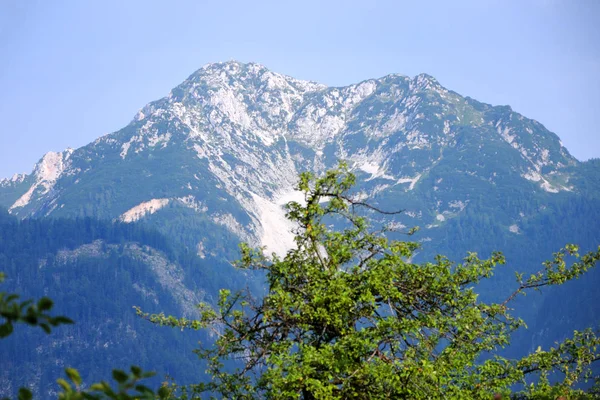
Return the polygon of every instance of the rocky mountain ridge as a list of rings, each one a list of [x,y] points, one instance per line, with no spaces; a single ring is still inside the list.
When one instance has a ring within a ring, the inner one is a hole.
[[[503,175],[521,184],[533,183],[532,189],[552,194],[578,190],[569,182],[578,163],[562,145],[557,136],[535,121],[528,119],[506,107],[492,107],[446,89],[431,76],[422,74],[412,78],[394,74],[339,88],[296,79],[273,72],[256,63],[227,62],[205,65],[162,99],[144,106],[128,126],[79,149],[45,154],[31,174],[0,181],[0,203],[17,216],[74,216],[89,215],[132,221],[159,212],[160,208],[176,203],[208,218],[243,239],[281,253],[291,245],[291,238],[281,205],[297,196],[292,189],[299,172],[305,170],[322,171],[344,158],[364,177],[363,195],[374,197],[382,193],[414,191],[436,169],[452,160],[453,174],[470,175],[494,187]],[[118,205],[111,201],[99,209],[89,197],[90,188],[101,197],[118,196]],[[444,209],[430,211],[432,219],[412,222],[427,225],[442,222]],[[447,201],[446,211],[460,209],[449,204],[469,204],[469,199],[463,194]],[[447,193],[457,188],[444,188],[442,177],[440,182],[421,189]],[[143,181],[145,190],[130,190],[127,177],[116,178],[118,174],[132,176],[133,187]],[[102,188],[93,182],[99,178],[113,180]]]
[[[232,268],[230,262],[239,256],[237,245],[242,240],[282,254],[292,245],[292,225],[285,219],[284,203],[302,198],[293,188],[300,171],[322,172],[345,159],[357,175],[358,185],[353,194],[385,210],[406,210],[392,219],[371,214],[376,223],[387,223],[402,231],[418,225],[422,229],[410,238],[423,244],[414,261],[426,261],[441,253],[458,262],[470,250],[485,257],[495,250],[504,251],[510,264],[478,288],[483,300],[502,298],[515,289],[514,272],[535,273],[542,262],[567,242],[578,243],[586,251],[600,244],[600,161],[579,162],[571,156],[555,134],[506,106],[490,106],[447,89],[425,73],[412,78],[394,74],[344,87],[330,87],[281,75],[254,63],[226,62],[204,66],[160,100],[146,104],[127,126],[80,148],[45,154],[30,174],[21,174],[0,181],[0,223],[4,208],[13,214],[0,232],[0,256],[5,256],[10,288],[32,297],[49,294],[82,324],[57,339],[62,348],[42,340],[46,353],[24,353],[33,341],[27,336],[4,348],[5,359],[26,360],[0,377],[3,384],[29,382],[33,374],[46,394],[54,384],[55,361],[70,358],[72,365],[96,373],[126,359],[195,383],[197,376],[189,358],[195,339],[145,325],[131,312],[131,305],[141,304],[149,312],[170,312],[192,316],[193,304],[202,299],[213,302],[220,288],[237,289],[245,285],[260,294],[261,279]],[[582,280],[528,299],[527,307],[516,310],[530,325],[509,351],[519,355],[564,338],[574,330],[598,325],[597,312],[590,304],[598,304],[598,269]],[[97,360],[89,360],[83,349],[92,347],[102,352]],[[140,230],[134,235],[109,235],[114,230]],[[131,336],[130,326],[145,336],[143,341]],[[52,249],[44,250],[44,241],[53,242]]]

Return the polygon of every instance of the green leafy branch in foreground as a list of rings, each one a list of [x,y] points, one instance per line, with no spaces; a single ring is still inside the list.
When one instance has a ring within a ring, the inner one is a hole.
[[[209,363],[207,371],[212,381],[192,388],[197,393],[206,392],[223,398],[382,399],[394,398],[427,399],[459,398],[488,399],[497,394],[519,398],[546,398],[551,395],[582,398],[589,395],[575,388],[577,384],[592,379],[590,364],[599,358],[600,339],[591,329],[581,332],[549,349],[541,349],[516,361],[499,356],[499,351],[510,344],[511,335],[525,323],[510,315],[509,305],[518,295],[547,286],[558,285],[581,276],[600,261],[600,250],[579,256],[576,246],[568,245],[545,264],[542,270],[526,279],[519,274],[517,288],[503,303],[480,302],[474,288],[480,281],[491,277],[496,266],[506,263],[501,253],[494,253],[488,260],[471,253],[459,264],[440,256],[430,263],[415,264],[410,261],[419,247],[417,243],[390,239],[387,230],[372,231],[367,216],[379,210],[354,199],[350,193],[356,177],[342,164],[319,179],[307,172],[301,175],[298,187],[305,195],[304,203],[288,203],[288,218],[297,224],[296,247],[281,258],[274,254],[267,258],[261,250],[242,245],[238,268],[265,271],[268,291],[264,298],[256,299],[249,292],[222,290],[216,309],[206,304],[200,304],[200,318],[192,320],[157,314],[148,314],[136,307],[138,314],[156,324],[180,328],[211,329],[217,338],[214,345],[202,347],[196,352]],[[234,370],[223,367],[228,360],[235,360],[241,366]],[[517,393],[510,393],[515,384],[523,384],[525,389]]]
[[[110,383],[102,382],[93,384],[88,388],[82,388],[82,380],[77,369],[69,368],[65,370],[67,377],[71,383],[64,379],[58,379],[57,383],[62,389],[57,398],[63,400],[106,400],[110,399],[121,400],[143,400],[172,398],[175,389],[164,385],[156,392],[146,386],[139,384],[140,380],[154,376],[154,372],[145,372],[136,366],[132,366],[130,374],[117,369],[113,371],[113,378],[116,382],[116,388],[111,387]],[[0,339],[6,338],[14,332],[13,323],[24,323],[31,326],[40,326],[47,334],[51,333],[51,327],[56,327],[65,324],[73,324],[72,320],[63,316],[53,316],[49,314],[54,304],[49,298],[43,297],[36,303],[32,300],[18,303],[18,295],[0,291],[0,316],[5,320],[0,327]],[[17,400],[31,400],[34,396],[28,388],[20,388],[17,395]],[[0,272],[0,282],[4,281],[5,275]]]
[[[56,327],[63,324],[73,324],[72,320],[63,316],[51,316],[49,313],[53,306],[53,301],[45,296],[35,303],[32,299],[22,302],[18,302],[19,296],[16,294],[11,294],[4,292],[0,292],[0,316],[3,320],[0,326],[0,339],[8,336],[13,332],[15,323],[24,323],[33,326],[40,326],[48,335],[51,331],[51,327]],[[5,277],[4,273],[0,273],[0,283],[4,281]]]
[[[117,387],[113,389],[109,383],[103,382],[93,384],[87,389],[81,389],[82,380],[77,370],[70,368],[66,368],[66,374],[71,383],[64,379],[58,379],[57,382],[63,391],[58,395],[59,400],[106,400],[110,399],[119,400],[141,400],[164,399],[170,398],[172,391],[168,386],[162,386],[156,393],[150,388],[139,383],[140,380],[154,376],[154,372],[145,372],[136,366],[132,366],[129,374],[124,371],[116,369],[112,372],[113,378],[117,383]]]

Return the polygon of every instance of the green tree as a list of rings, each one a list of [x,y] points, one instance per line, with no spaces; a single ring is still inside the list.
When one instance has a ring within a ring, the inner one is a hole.
[[[288,218],[297,224],[296,247],[281,258],[274,254],[266,258],[261,250],[243,245],[238,267],[265,271],[268,293],[258,300],[247,291],[233,292],[221,290],[217,308],[201,303],[201,318],[197,320],[180,319],[162,314],[147,314],[138,308],[138,313],[154,323],[181,328],[211,328],[217,341],[198,350],[199,355],[208,360],[211,382],[188,388],[198,393],[207,392],[223,398],[382,399],[396,398],[419,399],[489,399],[495,394],[525,398],[554,398],[558,396],[591,396],[575,388],[577,384],[590,379],[590,364],[599,358],[598,347],[600,340],[593,331],[575,332],[571,338],[548,349],[541,349],[520,359],[505,359],[499,351],[509,344],[512,332],[524,326],[524,322],[511,316],[509,306],[516,296],[545,286],[558,285],[582,275],[600,260],[600,250],[579,256],[576,246],[569,245],[555,254],[540,272],[529,277],[518,275],[516,289],[504,302],[488,304],[480,301],[474,288],[480,281],[491,277],[495,267],[506,262],[499,252],[483,260],[471,252],[460,264],[439,255],[434,262],[415,264],[411,260],[419,246],[413,242],[390,239],[389,229],[372,227],[367,217],[378,210],[353,198],[351,192],[356,179],[343,164],[318,179],[310,173],[302,173],[298,186],[305,196],[305,203],[288,203]],[[511,394],[511,389],[520,384],[522,388]],[[229,360],[236,360],[238,367],[232,368]]]

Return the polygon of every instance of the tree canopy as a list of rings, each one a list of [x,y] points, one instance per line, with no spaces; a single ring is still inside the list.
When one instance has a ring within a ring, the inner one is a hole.
[[[372,213],[383,212],[351,195],[356,179],[344,163],[319,178],[310,173],[302,173],[298,186],[305,196],[303,203],[292,202],[287,205],[287,217],[297,224],[295,246],[283,257],[265,256],[262,250],[243,245],[238,268],[265,271],[267,293],[258,299],[249,291],[232,292],[222,289],[217,307],[200,303],[201,319],[189,320],[137,310],[140,315],[155,323],[179,328],[212,329],[217,341],[201,347],[197,354],[209,361],[210,382],[187,388],[194,393],[206,393],[225,398],[380,399],[397,398],[423,399],[450,398],[488,399],[495,394],[520,398],[549,398],[594,395],[579,388],[592,378],[591,364],[600,358],[598,347],[600,339],[593,330],[575,331],[572,336],[551,348],[537,350],[519,359],[509,359],[502,356],[502,349],[509,345],[512,333],[525,326],[523,321],[511,315],[511,305],[517,296],[546,286],[559,285],[581,276],[600,260],[600,249],[580,256],[577,246],[568,245],[553,255],[538,273],[527,277],[518,274],[514,292],[508,294],[503,302],[489,303],[479,301],[476,288],[480,281],[490,278],[496,266],[506,263],[503,254],[495,253],[485,260],[471,252],[457,264],[440,255],[432,262],[412,263],[419,246],[416,242],[392,239],[391,228],[372,224]],[[230,368],[227,360],[236,360],[238,368]]]

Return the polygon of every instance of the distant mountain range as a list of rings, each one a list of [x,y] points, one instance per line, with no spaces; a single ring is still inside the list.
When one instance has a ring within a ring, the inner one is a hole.
[[[46,153],[31,172],[0,181],[0,205],[19,218],[68,218],[87,217],[136,224],[159,231],[177,246],[195,256],[202,266],[223,265],[236,257],[239,240],[283,254],[294,242],[282,205],[298,196],[293,187],[300,171],[323,172],[345,159],[360,179],[355,194],[383,208],[407,210],[392,221],[398,227],[422,227],[415,238],[424,244],[418,258],[425,261],[438,252],[459,260],[468,249],[485,255],[494,250],[504,250],[513,265],[499,274],[493,284],[481,288],[483,297],[503,296],[513,283],[512,270],[531,272],[567,242],[580,243],[585,249],[600,244],[600,161],[580,162],[570,155],[557,135],[506,106],[491,106],[446,89],[426,73],[413,78],[394,74],[344,87],[331,87],[278,74],[256,63],[225,62],[205,65],[163,98],[143,107],[128,126],[78,149]],[[527,350],[540,342],[551,343],[571,328],[598,323],[595,307],[556,322],[539,312],[550,313],[545,296],[521,313],[536,321],[529,334],[522,337],[521,350]],[[565,288],[572,303],[600,299],[594,292],[600,274],[594,273],[586,283],[575,283]],[[189,278],[195,290],[203,284]]]
[[[79,149],[46,153],[30,175],[17,175],[0,183],[0,203],[18,217],[63,216],[91,216],[120,219],[130,222],[155,214],[168,205],[192,210],[195,218],[226,229],[243,239],[281,252],[291,243],[280,206],[293,195],[292,187],[299,172],[305,170],[322,171],[336,164],[338,159],[348,160],[366,181],[365,195],[376,198],[393,196],[420,198],[424,192],[430,200],[411,211],[421,214],[407,220],[411,225],[436,226],[462,213],[478,194],[501,193],[510,185],[539,198],[579,193],[580,164],[562,145],[558,137],[537,122],[526,118],[507,107],[492,107],[446,89],[432,77],[424,74],[411,78],[399,75],[390,75],[341,88],[332,88],[274,73],[259,64],[229,62],[207,65],[192,75],[166,97],[145,106],[128,126]],[[500,211],[507,229],[518,232],[520,219],[531,217]]]

